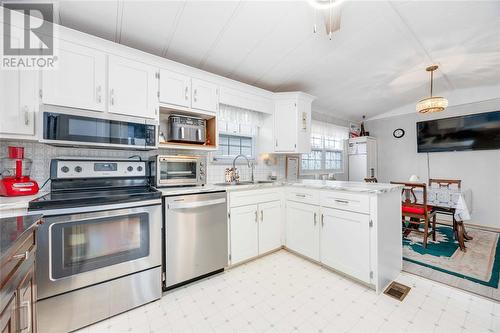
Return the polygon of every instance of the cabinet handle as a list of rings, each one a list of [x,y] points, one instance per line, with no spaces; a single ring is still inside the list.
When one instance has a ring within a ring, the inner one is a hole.
[[[335,199],[334,201],[338,203],[347,204],[350,202],[346,200]]]
[[[188,100],[188,86],[186,86],[185,89],[185,100]]]
[[[324,214],[321,214],[321,226],[324,227]]]
[[[264,214],[263,216],[263,210],[261,210],[261,222],[263,222],[263,218]]]
[[[27,309],[26,310],[22,312],[26,314],[24,316],[20,314],[20,324],[19,331],[22,332],[30,332],[31,330],[31,306],[30,301],[22,301],[20,304],[20,308],[25,309]]]
[[[14,255],[12,258],[18,260],[28,260],[29,256],[29,251],[25,251],[25,253],[21,254]]]
[[[114,89],[111,89],[110,94],[110,104],[113,105],[114,105]]]
[[[194,102],[197,102],[197,89],[194,89],[194,93],[193,96]]]
[[[275,142],[275,146],[278,147],[278,141],[276,138]]]
[[[318,213],[314,212],[314,227],[317,223],[317,214]]]
[[[307,196],[304,194],[296,194],[297,197],[305,198]]]
[[[98,87],[97,85],[96,92],[96,99],[98,103],[101,103],[102,98],[101,97],[101,89],[102,89],[100,85]]]
[[[29,125],[30,120],[29,117],[29,108],[26,104],[23,108],[24,112],[24,123],[25,125]]]
[[[258,212],[256,209],[255,214],[255,223],[257,223],[258,219]]]

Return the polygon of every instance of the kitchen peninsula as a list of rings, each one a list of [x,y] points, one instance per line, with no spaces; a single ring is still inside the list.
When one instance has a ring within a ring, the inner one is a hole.
[[[333,181],[304,181],[297,182],[278,182],[267,184],[228,185],[228,211],[230,230],[230,264],[235,265],[268,253],[283,247],[310,260],[342,273],[374,288],[377,292],[381,292],[400,273],[402,262],[401,227],[401,202],[400,187],[396,185]]]

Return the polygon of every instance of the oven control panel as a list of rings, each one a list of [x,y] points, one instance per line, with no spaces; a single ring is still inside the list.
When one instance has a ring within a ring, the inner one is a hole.
[[[146,166],[146,161],[129,160],[112,161],[98,160],[52,160],[51,165],[51,179],[66,179],[112,177],[145,177],[147,169]]]

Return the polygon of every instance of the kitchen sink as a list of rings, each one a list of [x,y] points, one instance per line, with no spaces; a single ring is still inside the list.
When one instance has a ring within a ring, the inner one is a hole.
[[[261,180],[263,181],[253,181],[255,182],[249,181],[242,181],[234,183],[218,183],[214,185],[223,186],[234,186],[249,185],[268,184],[270,184],[274,182],[272,181],[267,181]]]

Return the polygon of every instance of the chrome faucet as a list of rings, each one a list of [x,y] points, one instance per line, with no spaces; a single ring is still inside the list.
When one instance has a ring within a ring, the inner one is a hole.
[[[233,160],[232,167],[233,165],[233,170],[236,170],[235,164],[237,159],[240,157],[243,157],[247,162],[247,164],[251,171],[251,182],[254,182],[254,164],[250,162],[248,158],[245,155],[241,154],[239,155],[237,155]]]

